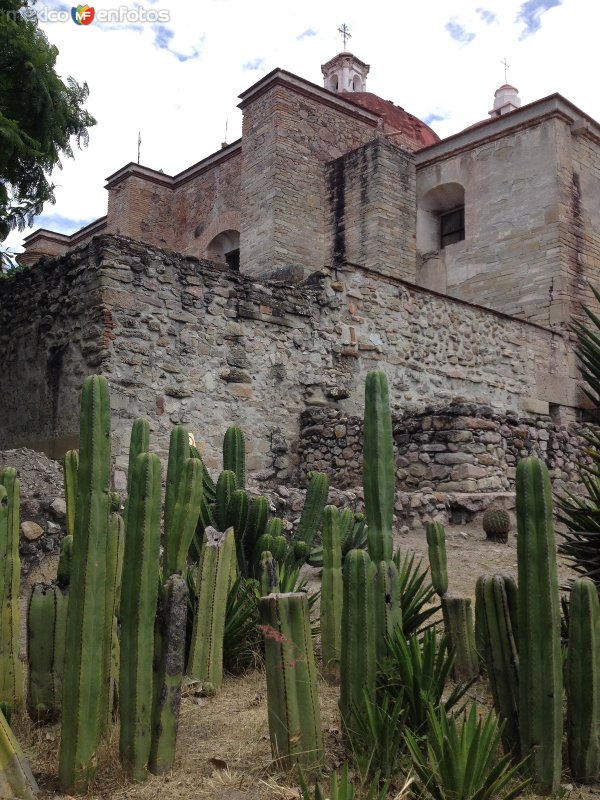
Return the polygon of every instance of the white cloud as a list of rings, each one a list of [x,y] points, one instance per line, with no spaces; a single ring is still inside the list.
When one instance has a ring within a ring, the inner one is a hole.
[[[45,212],[73,220],[86,220],[106,214],[105,178],[137,157],[138,129],[142,134],[141,163],[174,174],[219,149],[227,126],[229,142],[241,136],[241,113],[237,107],[239,93],[277,66],[321,85],[321,65],[343,49],[338,27],[345,22],[353,33],[347,48],[372,66],[366,88],[423,119],[428,118],[438,134],[445,137],[487,117],[496,88],[504,82],[503,58],[509,62],[508,81],[518,87],[524,104],[558,91],[595,118],[600,118],[600,98],[595,87],[597,6],[584,0],[565,0],[551,8],[556,0],[454,0],[450,14],[444,0],[393,6],[382,0],[372,0],[365,15],[363,2],[347,0],[341,13],[337,7],[312,0],[284,7],[273,2],[243,2],[239,0],[209,0],[196,4],[183,0],[138,0],[137,7],[168,10],[170,18],[160,35],[152,24],[75,25],[71,21],[42,25],[49,39],[59,48],[58,73],[89,83],[90,94],[87,106],[99,123],[90,130],[90,144],[55,172],[57,205],[45,207]],[[472,38],[467,46],[458,46],[445,28],[451,16]],[[523,30],[537,23],[542,21],[535,33],[522,40]],[[10,242],[17,243],[23,236],[13,234]],[[57,0],[52,0],[54,7],[66,7]]]

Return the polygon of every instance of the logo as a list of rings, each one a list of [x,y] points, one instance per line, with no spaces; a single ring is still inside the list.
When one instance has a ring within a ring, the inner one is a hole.
[[[93,7],[91,8],[87,5],[79,5],[76,7],[72,7],[71,12],[72,20],[78,25],[89,25],[93,20],[95,15],[95,11]]]

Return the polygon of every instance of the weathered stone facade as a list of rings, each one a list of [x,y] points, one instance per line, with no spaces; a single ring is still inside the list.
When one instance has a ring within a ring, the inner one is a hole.
[[[151,421],[154,449],[164,456],[172,424],[185,423],[204,444],[208,466],[214,470],[220,462],[220,445],[226,425],[241,424],[249,438],[249,469],[283,482],[296,474],[299,464],[299,419],[307,407],[331,407],[353,417],[362,414],[364,377],[373,367],[386,370],[395,409],[447,402],[459,394],[468,402],[487,403],[496,415],[508,408],[558,414],[558,405],[571,406],[569,371],[573,367],[568,336],[434,293],[396,279],[352,267],[317,272],[300,284],[259,283],[228,268],[110,236],[102,236],[63,258],[41,262],[3,282],[0,298],[0,346],[3,351],[8,390],[0,394],[0,448],[25,445],[59,454],[77,440],[79,391],[85,374],[100,371],[109,378],[113,416],[113,450],[120,472],[126,465],[130,422],[140,414]],[[554,376],[558,394],[548,390],[548,376]]]

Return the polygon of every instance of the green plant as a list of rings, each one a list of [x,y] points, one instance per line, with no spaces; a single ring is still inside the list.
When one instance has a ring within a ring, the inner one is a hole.
[[[127,529],[127,522],[129,502],[132,494],[132,482],[138,455],[149,452],[149,446],[150,428],[149,421],[144,418],[137,418],[133,421],[130,437],[130,444],[128,456],[127,489],[127,497],[124,510],[124,521],[125,529]]]
[[[341,649],[341,633],[343,594],[343,580],[342,575],[340,533],[339,527],[340,517],[338,509],[334,506],[326,506],[323,515],[323,569],[321,587],[321,607],[320,624],[322,657],[324,672],[328,679],[335,681],[339,680]]]
[[[365,549],[367,545],[367,532],[365,515],[361,513],[354,513],[349,509],[345,509],[340,512],[340,535],[342,558],[342,562],[347,554],[351,549]],[[313,547],[306,559],[309,564],[314,567],[321,567],[323,564],[323,548],[321,542]]]
[[[57,570],[57,581],[61,588],[66,588],[69,586],[71,573],[73,544],[73,535],[69,534],[63,538],[60,545],[59,560]]]
[[[234,531],[230,529],[224,533],[220,533],[210,527],[205,530],[205,542],[198,567],[196,588],[197,604],[187,669],[187,673],[196,680],[212,684],[215,689],[221,689],[223,672],[223,646],[227,599],[232,580],[232,571],[235,561],[235,550]]]
[[[259,600],[259,609],[262,622],[261,629],[264,635],[269,727],[273,757],[283,766],[288,767],[296,763],[312,766],[320,765],[323,755],[323,746],[314,656],[310,632],[308,602],[306,595],[299,593],[266,595]]]
[[[578,782],[591,783],[597,778],[600,764],[600,605],[594,582],[587,578],[579,578],[572,585],[569,613],[569,638],[566,675],[567,679],[567,737],[570,768],[573,779]]]
[[[441,599],[441,603],[445,629],[455,656],[453,671],[454,679],[461,681],[469,680],[479,675],[479,661],[475,644],[475,638],[471,599],[455,597],[445,594]]]
[[[120,507],[120,498],[117,494],[113,499],[113,505],[110,516],[106,547],[105,615],[104,624],[103,670],[102,674],[103,690],[100,701],[100,722],[102,735],[108,731],[113,710],[116,684],[118,683],[118,664],[115,664],[115,653],[120,652],[115,615],[116,610],[119,606],[124,552],[125,537],[123,520],[117,509]]]
[[[360,705],[355,708],[353,716],[353,728],[346,731],[347,748],[362,778],[378,773],[384,778],[390,778],[398,772],[402,750],[406,710],[402,693],[394,694],[383,691],[374,698],[367,694]]]
[[[441,800],[510,800],[519,796],[529,784],[529,779],[511,786],[520,765],[511,765],[511,758],[508,754],[496,762],[496,754],[501,736],[502,724],[498,722],[492,711],[479,720],[476,705],[472,704],[469,711],[464,713],[460,730],[456,719],[448,716],[444,707],[428,711],[427,738],[420,741],[409,730],[405,730],[404,737],[423,796]]]
[[[233,583],[228,594],[223,639],[223,668],[234,673],[238,673],[250,667],[256,666],[262,662],[262,639],[258,626],[259,622],[258,601],[261,594],[258,581],[240,576]]]
[[[155,774],[163,774],[171,770],[174,762],[181,696],[181,687],[185,663],[185,641],[187,598],[188,590],[186,581],[179,573],[169,577],[160,591],[155,629],[154,690],[151,743],[149,758],[149,770]]]
[[[437,709],[441,703],[448,712],[458,704],[474,681],[454,685],[444,700],[444,694],[453,665],[454,655],[450,650],[447,636],[442,636],[439,642],[435,628],[428,628],[420,635],[415,633],[406,638],[401,630],[397,629],[386,639],[387,649],[386,657],[378,664],[378,690],[402,699],[405,712],[405,724],[415,734],[422,733],[427,721],[427,715],[430,708]]]
[[[196,458],[186,458],[183,463],[179,465],[176,481],[176,485],[170,500],[171,505],[168,518],[165,505],[165,540],[163,570],[163,580],[176,573],[182,574],[187,562],[187,555],[196,530],[202,499],[203,484],[202,479],[202,463]]]
[[[80,445],[76,515],[66,632],[65,652],[70,654],[65,660],[59,766],[59,779],[62,792],[85,791],[94,773],[100,733],[100,703],[103,665],[106,564],[106,542],[109,520],[110,459],[110,407],[107,380],[101,376],[89,376],[84,382],[81,402]]]
[[[242,430],[238,427],[231,426],[226,431],[223,442],[223,469],[226,471],[232,471],[235,476],[235,485],[238,490],[243,490],[245,487],[245,440]]]
[[[429,579],[428,570],[422,567],[422,559],[416,560],[416,555],[414,551],[410,551],[402,555],[399,549],[394,555],[394,562],[398,568],[399,580],[399,601],[402,614],[402,627],[404,636],[408,638],[412,634],[432,625],[431,618],[438,613],[440,606],[433,603],[437,593]]]
[[[343,574],[342,639],[340,670],[341,681],[340,708],[343,727],[346,732],[354,729],[354,715],[366,698],[374,699],[376,685],[375,624],[375,567],[365,550],[351,550],[345,558]]]
[[[314,794],[311,793],[302,770],[299,768],[299,780],[302,792],[302,800],[355,800],[355,788],[349,777],[348,763],[344,763],[339,777],[337,772],[331,773],[329,788],[324,791],[319,783],[315,783]],[[371,781],[361,794],[362,800],[385,800],[388,794],[390,782],[385,780],[382,785],[377,772]],[[396,800],[400,800],[399,795]]]
[[[277,562],[269,551],[262,552],[260,563],[260,573],[261,595],[276,593],[280,591],[279,578],[279,574]]]
[[[79,453],[77,449],[67,451],[64,457],[63,465],[64,489],[66,508],[66,521],[67,535],[73,536],[75,529],[75,514],[77,490],[77,478]]]
[[[505,752],[518,759],[520,751],[519,724],[519,663],[517,645],[518,638],[517,623],[517,588],[514,579],[502,575],[484,576],[478,578],[476,590],[479,603],[479,616],[482,640],[482,654],[485,660],[490,687],[497,715],[504,723],[502,740]]]
[[[387,381],[385,374],[379,370],[368,373],[365,384],[364,434],[363,441],[363,483],[367,525],[368,552],[373,562],[390,561],[393,556],[393,516],[395,487],[392,430]]]
[[[294,533],[294,542],[303,542],[306,546],[306,555],[310,549],[312,543],[321,526],[323,512],[327,501],[329,486],[329,480],[327,474],[316,472],[310,472],[305,499],[299,523]]]
[[[119,689],[121,724],[119,746],[120,757],[126,771],[137,781],[146,779],[151,740],[153,689],[154,624],[156,614],[159,577],[159,560],[161,497],[161,470],[158,455],[142,452],[136,459],[131,484],[132,492],[129,503],[121,591],[121,655]]]
[[[508,534],[510,530],[510,517],[506,509],[488,509],[484,512],[482,520],[482,526],[488,540],[504,543],[508,542]]]
[[[19,545],[20,483],[15,468],[6,467],[0,471],[0,701],[9,704],[13,710],[20,711],[24,705],[24,688],[22,664],[19,658],[20,642],[20,609],[19,605],[20,571]]]
[[[532,754],[529,764],[537,790],[543,793],[555,793],[560,785],[562,726],[562,659],[560,637],[560,609],[557,577],[556,550],[552,514],[552,496],[548,471],[543,462],[535,458],[522,458],[517,465],[516,487],[518,582],[519,721],[522,756]]]
[[[426,523],[426,535],[428,547],[428,554],[430,566],[432,583],[437,594],[441,597],[447,593],[448,589],[447,560],[445,544],[445,531],[442,523]]]
[[[59,716],[62,703],[62,689],[64,669],[65,637],[68,596],[57,585],[38,583],[32,587],[27,610],[27,637],[28,673],[27,709],[32,721],[53,720]]]
[[[38,787],[29,765],[2,711],[0,711],[0,796],[7,798],[19,798],[19,800],[34,800],[38,792]]]

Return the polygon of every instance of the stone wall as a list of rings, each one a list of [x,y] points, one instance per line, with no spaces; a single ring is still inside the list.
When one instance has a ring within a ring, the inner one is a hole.
[[[522,456],[535,456],[544,460],[550,470],[554,488],[576,490],[581,484],[578,463],[582,458],[584,425],[559,426],[546,416],[521,416],[514,413],[496,412],[489,406],[465,402],[463,397],[447,406],[441,407],[428,406],[421,412],[402,412],[393,414],[393,431],[397,485],[399,492],[493,493],[513,492],[515,487],[516,464]],[[308,409],[302,414],[299,447],[299,473],[303,483],[310,469],[324,470],[329,463],[333,484],[339,487],[355,487],[362,483],[362,419],[334,409]]]
[[[316,273],[297,287],[276,282],[259,283],[227,268],[117,237],[101,236],[66,257],[36,265],[2,283],[0,295],[1,344],[5,358],[8,391],[0,393],[0,446],[60,447],[77,437],[79,394],[85,373],[101,371],[109,378],[113,416],[113,451],[121,474],[126,463],[131,420],[143,414],[151,421],[154,448],[164,457],[172,424],[186,424],[203,444],[210,469],[219,467],[222,435],[229,424],[240,424],[248,436],[249,470],[280,481],[290,480],[297,472],[300,414],[308,407],[330,407],[352,416],[362,414],[365,374],[376,367],[386,371],[395,410],[419,407],[432,402],[447,404],[459,394],[469,402],[489,405],[496,415],[509,408],[548,414],[553,403],[553,414],[567,413],[573,381],[569,374],[570,341],[559,334],[365,270],[346,266]],[[548,389],[548,375],[560,389],[556,395]]]
[[[101,270],[96,240],[84,248],[57,259],[46,259],[0,282],[0,351],[2,355],[2,376],[0,396],[0,449],[26,446],[57,457],[78,441],[79,400],[78,395],[85,376],[102,368],[102,357],[113,335],[111,311],[104,305],[101,289]]]
[[[416,251],[415,246],[416,205],[414,160],[409,153],[379,138],[329,163],[327,171],[331,227],[328,238],[331,243],[329,263],[335,265],[346,262],[356,263],[374,271],[411,281],[415,280]]]

